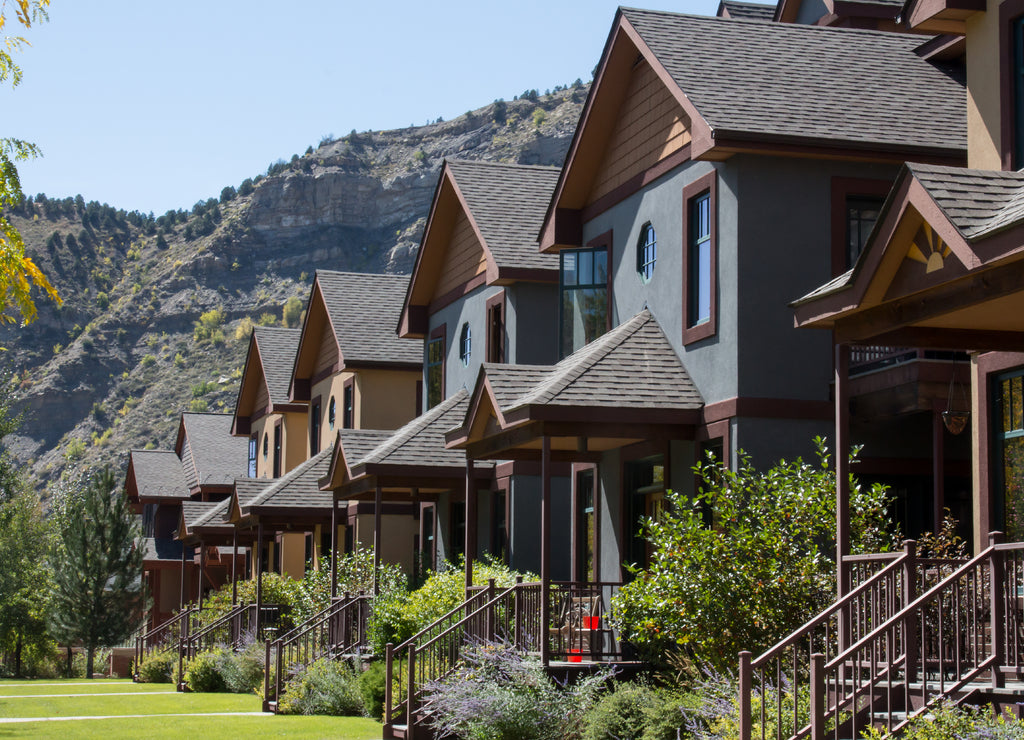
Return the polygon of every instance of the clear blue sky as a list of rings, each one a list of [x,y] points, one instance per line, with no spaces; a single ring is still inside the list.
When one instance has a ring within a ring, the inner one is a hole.
[[[592,75],[618,4],[607,0],[516,0],[512,2],[376,0],[306,0],[290,3],[255,0],[93,0],[51,0],[50,21],[27,33],[32,46],[17,56],[25,75],[18,89],[0,88],[0,136],[23,138],[41,146],[44,158],[19,166],[25,193],[60,197],[77,194],[121,208],[159,214],[171,208],[185,208],[265,170],[271,161],[301,153],[326,135],[420,125],[440,117],[449,119],[501,97],[507,100],[529,88],[543,90]],[[718,0],[653,0],[638,7],[713,15]]]

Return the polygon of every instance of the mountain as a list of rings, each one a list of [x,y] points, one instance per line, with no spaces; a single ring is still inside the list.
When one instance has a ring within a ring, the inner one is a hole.
[[[111,464],[123,470],[128,449],[171,447],[179,413],[185,409],[232,412],[252,323],[298,323],[316,268],[406,274],[413,264],[440,166],[445,158],[482,159],[530,164],[561,165],[588,90],[580,82],[543,96],[532,90],[512,102],[499,101],[449,121],[397,130],[348,134],[271,165],[265,174],[224,189],[219,197],[199,201],[191,211],[171,211],[159,217],[120,210],[82,198],[34,196],[8,214],[23,235],[28,250],[65,299],[60,308],[40,298],[38,320],[26,327],[0,327],[0,346],[25,416],[19,432],[3,441],[39,485],[49,487],[68,469],[86,464]]]

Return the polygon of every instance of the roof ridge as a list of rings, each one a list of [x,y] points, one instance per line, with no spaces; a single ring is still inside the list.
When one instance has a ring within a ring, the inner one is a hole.
[[[523,164],[512,162],[503,162],[491,160],[479,159],[480,160],[457,158],[447,158],[445,161],[451,166],[458,166],[465,165],[474,166],[478,165],[499,167],[511,169],[531,169],[549,171],[561,171],[560,167],[552,165]]]
[[[549,378],[541,382],[535,389],[521,398],[525,399],[516,406],[539,400],[547,402],[594,367],[598,362],[621,345],[654,317],[649,308],[645,307],[642,311],[630,319],[566,358],[555,366]],[[566,363],[566,370],[560,374],[558,366]],[[580,356],[575,362],[568,362],[579,352]]]

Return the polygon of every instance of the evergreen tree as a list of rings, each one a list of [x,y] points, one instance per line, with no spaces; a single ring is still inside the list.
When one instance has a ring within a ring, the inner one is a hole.
[[[142,565],[141,530],[125,496],[118,490],[113,472],[106,467],[61,490],[56,513],[58,528],[56,545],[51,551],[54,586],[50,612],[51,626],[57,638],[67,643],[80,642],[87,655],[86,675],[92,677],[94,656],[97,647],[111,646],[125,639],[140,625],[145,604],[142,586]]]

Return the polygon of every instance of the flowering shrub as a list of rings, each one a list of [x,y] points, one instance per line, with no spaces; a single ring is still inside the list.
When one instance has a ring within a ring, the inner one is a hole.
[[[279,710],[285,714],[350,716],[360,716],[364,714],[363,704],[359,689],[357,673],[349,663],[324,659],[320,659],[307,667],[300,673],[288,681],[286,690],[280,699]]]
[[[600,669],[571,685],[559,686],[548,678],[539,660],[525,655],[506,644],[485,643],[468,647],[463,653],[463,660],[456,672],[447,678],[428,684],[425,691],[425,701],[432,709],[430,721],[437,735],[476,740],[569,740],[581,738],[582,717],[595,703],[611,675],[609,669]]]
[[[901,735],[904,740],[1024,740],[1024,724],[1007,714],[996,717],[988,707],[957,706],[950,704],[943,704],[926,714],[912,720]],[[889,736],[884,730],[873,728],[861,736],[873,740],[881,740]]]

